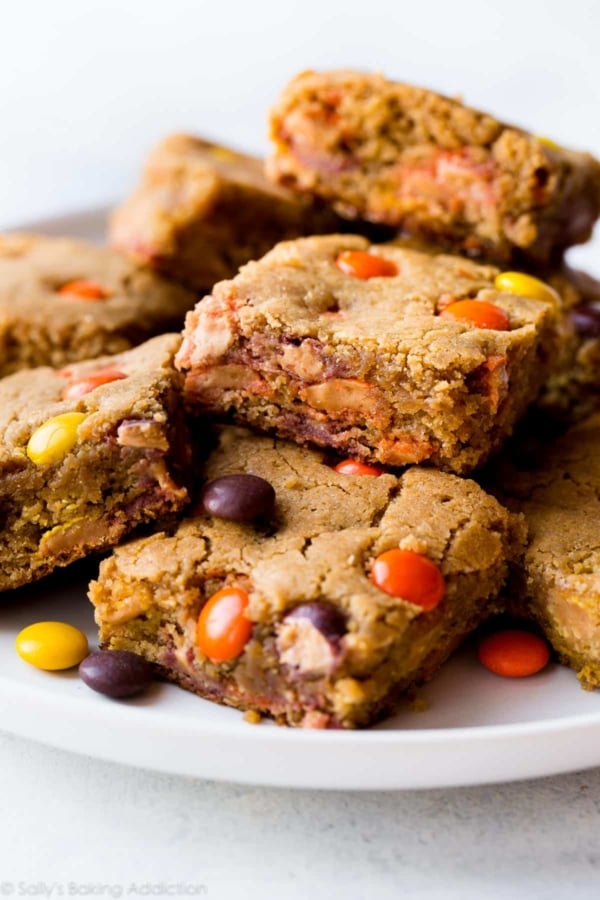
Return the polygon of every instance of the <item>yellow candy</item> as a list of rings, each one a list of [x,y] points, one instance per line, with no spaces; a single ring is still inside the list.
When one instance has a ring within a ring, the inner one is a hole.
[[[559,144],[547,137],[538,135],[537,138],[538,142],[543,146],[551,150],[555,151],[559,151],[562,149]]]
[[[215,145],[210,148],[210,154],[215,160],[225,162],[235,162],[238,157],[237,154],[228,148],[216,145]]]
[[[523,273],[509,271],[498,274],[494,280],[494,286],[499,291],[510,293],[531,299],[535,299],[550,303],[554,305],[560,303],[560,299],[555,290],[541,280]]]
[[[18,655],[25,661],[39,669],[48,670],[62,670],[71,668],[79,664],[88,655],[88,642],[86,636],[78,629],[70,624],[52,621],[44,621],[32,624],[21,630],[17,636],[15,644]]]
[[[83,413],[74,412],[58,415],[48,420],[43,424],[31,435],[27,447],[27,456],[36,464],[47,464],[56,462],[63,458],[76,443],[78,427],[87,415]]]

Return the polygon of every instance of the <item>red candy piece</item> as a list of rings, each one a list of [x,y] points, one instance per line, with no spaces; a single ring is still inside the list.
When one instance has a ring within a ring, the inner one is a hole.
[[[434,609],[441,601],[445,592],[445,582],[439,569],[428,557],[410,550],[395,548],[380,554],[374,561],[371,573],[371,580],[380,590],[418,606],[427,611]]]
[[[73,295],[79,298],[93,301],[105,299],[110,295],[105,289],[96,283],[85,279],[78,279],[66,283],[58,289],[58,293],[62,295]]]
[[[512,678],[529,676],[537,673],[547,665],[550,655],[548,646],[542,638],[530,632],[518,629],[507,629],[490,635],[484,638],[479,645],[478,656],[482,665],[495,674],[503,677]]]
[[[344,251],[336,258],[336,264],[339,269],[346,274],[362,279],[369,279],[375,277],[391,277],[398,274],[398,269],[394,262],[385,258],[363,251]]]
[[[229,586],[220,590],[210,597],[200,612],[196,628],[196,641],[201,652],[213,662],[218,663],[234,659],[241,654],[251,635],[252,623],[244,614],[249,601],[248,595],[243,589],[233,586]]]
[[[383,470],[374,466],[366,464],[356,460],[346,459],[337,464],[334,468],[335,471],[345,475],[362,476],[378,476],[383,474]]]
[[[115,381],[124,379],[128,376],[120,371],[113,369],[105,369],[90,374],[78,381],[73,383],[64,389],[62,399],[67,400],[78,399],[98,387]]]
[[[452,303],[440,314],[445,317],[452,317],[469,323],[479,328],[503,331],[510,330],[510,319],[506,312],[496,305],[487,301],[481,301],[469,299],[463,299]]]

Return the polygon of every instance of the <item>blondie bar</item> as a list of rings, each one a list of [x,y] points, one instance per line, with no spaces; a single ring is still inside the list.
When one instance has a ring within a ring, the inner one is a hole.
[[[321,453],[226,426],[205,470],[204,499],[193,517],[183,521],[174,533],[160,533],[122,545],[101,564],[99,576],[89,587],[103,648],[130,650],[157,664],[162,675],[212,701],[273,716],[280,723],[310,727],[351,727],[367,725],[391,708],[401,693],[432,675],[452,650],[491,611],[510,562],[522,552],[524,525],[473,482],[434,470],[412,468],[400,477],[390,474],[348,475],[334,469]],[[264,489],[261,516],[254,481],[274,488],[275,504]],[[253,521],[236,521],[242,508],[249,512],[248,493],[253,495]]]
[[[95,550],[108,549],[136,526],[185,507],[188,497],[184,477],[189,467],[189,450],[180,402],[180,377],[173,367],[173,355],[181,340],[178,335],[163,335],[120,355],[75,364],[61,371],[45,367],[15,373],[0,382],[0,508],[2,516],[0,591],[30,582]]]
[[[600,210],[600,163],[588,154],[569,151],[435,92],[387,80],[382,75],[343,70],[322,73],[302,72],[285,88],[271,115],[271,134],[276,146],[268,162],[268,173],[278,183],[332,202],[337,211],[348,218],[364,218],[447,244],[451,249],[489,256],[503,264],[520,255],[544,263],[568,246],[587,240]]]
[[[185,374],[185,398],[190,409],[233,415],[237,422],[301,442],[327,446],[345,455],[394,466],[426,462],[464,474],[475,467],[502,441],[538,391],[560,356],[564,315],[555,294],[547,289],[545,299],[532,299],[494,288],[498,270],[454,256],[432,255],[389,244],[371,245],[362,237],[334,235],[300,239],[279,244],[260,261],[247,264],[235,279],[219,283],[187,316],[183,343],[175,362]]]
[[[571,330],[571,339],[567,341],[565,362],[549,379],[538,401],[538,409],[549,418],[565,425],[573,424],[584,419],[600,408],[600,282],[589,274],[564,267],[563,271],[551,277],[550,281],[560,293],[566,305],[568,322]]]
[[[155,148],[147,161],[141,182],[129,199],[113,213],[109,231],[110,243],[128,254],[138,263],[146,265],[198,290],[210,290],[215,282],[233,276],[242,264],[267,252],[277,241],[306,234],[339,231],[339,219],[330,211],[275,185],[265,177],[261,160],[189,135],[177,134],[166,139]]]
[[[495,466],[495,480],[499,496],[512,508],[525,514],[530,536],[521,571],[509,598],[510,611],[533,617],[539,623],[561,660],[574,669],[584,688],[600,688],[600,455],[600,415],[594,415],[552,442],[545,442],[542,458],[533,459],[520,448]]]
[[[45,365],[62,366],[75,361],[121,352],[152,336],[170,329],[179,329],[187,310],[191,308],[197,298],[192,292],[137,267],[115,251],[68,238],[54,238],[25,234],[0,235],[0,377],[21,369]]]

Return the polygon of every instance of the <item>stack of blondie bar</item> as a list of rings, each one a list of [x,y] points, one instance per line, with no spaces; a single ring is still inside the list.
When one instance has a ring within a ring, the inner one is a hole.
[[[108,248],[73,241],[15,234],[0,239],[1,379],[0,505],[4,518],[2,590],[16,587],[93,552],[110,550],[89,590],[104,649],[133,651],[155,665],[157,673],[209,699],[302,727],[364,727],[391,710],[399,697],[433,675],[456,646],[490,616],[507,609],[542,629],[558,657],[576,670],[585,688],[600,685],[600,298],[597,281],[566,266],[565,250],[588,239],[600,211],[600,163],[589,154],[572,152],[433,92],[352,71],[303,72],[286,87],[271,112],[272,155],[263,161],[185,134],[168,138],[151,154],[138,188],[111,216]]]

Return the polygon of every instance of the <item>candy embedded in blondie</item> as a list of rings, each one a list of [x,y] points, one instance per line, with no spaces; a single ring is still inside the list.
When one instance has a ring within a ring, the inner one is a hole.
[[[219,283],[186,318],[183,343],[175,361],[184,374],[186,404],[191,412],[230,415],[241,424],[303,443],[323,446],[363,464],[399,466],[426,462],[461,474],[471,471],[502,443],[560,360],[568,329],[564,328],[566,314],[549,288],[541,298],[524,297],[516,290],[500,290],[494,285],[499,270],[455,256],[428,254],[394,244],[372,244],[359,236],[329,235],[281,243],[260,260],[246,265],[235,279]],[[353,266],[340,267],[339,259],[355,259]],[[363,268],[356,276],[356,258]]]
[[[103,646],[110,650],[128,650],[144,655],[166,677],[208,699],[275,718],[278,722],[307,727],[354,727],[367,725],[394,707],[403,692],[432,676],[454,647],[496,607],[496,599],[512,561],[523,551],[523,524],[473,482],[431,469],[411,468],[401,476],[383,472],[376,477],[357,477],[336,470],[335,461],[322,453],[225,426],[203,472],[207,486],[226,478],[251,476],[269,482],[276,497],[270,513],[247,521],[233,521],[227,509],[208,511],[199,508],[175,529],[122,545],[101,564],[98,579],[89,587]]]

